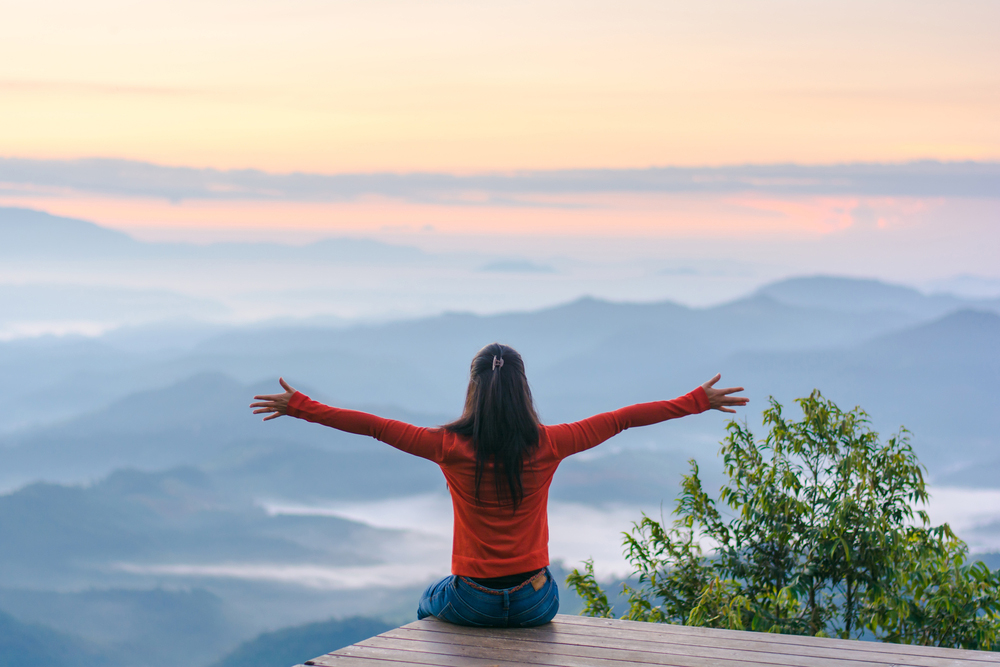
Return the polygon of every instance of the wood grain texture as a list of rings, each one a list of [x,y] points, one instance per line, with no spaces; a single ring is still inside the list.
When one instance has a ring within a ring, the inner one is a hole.
[[[1000,665],[998,653],[723,630],[559,615],[547,626],[522,629],[482,629],[457,626],[432,619],[417,621],[304,663],[324,667],[386,667],[409,665],[438,665],[442,667],[514,667],[518,665],[543,665],[549,667],[619,667],[659,665],[679,667],[718,667],[738,665],[753,667],[936,667]]]

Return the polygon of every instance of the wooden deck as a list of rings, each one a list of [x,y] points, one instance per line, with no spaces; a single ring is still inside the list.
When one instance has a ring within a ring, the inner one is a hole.
[[[631,665],[662,665],[698,667],[774,665],[812,667],[933,667],[957,665],[979,666],[1000,665],[1000,653],[985,652],[721,630],[558,615],[550,625],[526,629],[483,629],[465,628],[430,619],[412,623],[304,663],[327,667],[382,667],[422,665],[485,667],[512,667],[520,664],[573,667],[627,667]]]

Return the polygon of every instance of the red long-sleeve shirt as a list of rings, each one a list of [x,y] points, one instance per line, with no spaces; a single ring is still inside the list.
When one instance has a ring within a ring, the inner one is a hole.
[[[491,578],[541,569],[549,564],[547,510],[548,491],[555,471],[564,458],[598,445],[629,427],[643,426],[707,410],[709,406],[705,391],[700,387],[674,400],[639,404],[596,415],[579,422],[540,427],[538,447],[525,463],[522,475],[524,495],[516,513],[512,513],[510,505],[498,503],[488,469],[480,488],[480,503],[475,500],[475,451],[470,439],[440,428],[423,428],[357,411],[335,408],[317,402],[298,392],[290,399],[288,415],[353,433],[370,436],[405,452],[436,462],[444,473],[453,502],[454,516],[452,573],[475,578]]]

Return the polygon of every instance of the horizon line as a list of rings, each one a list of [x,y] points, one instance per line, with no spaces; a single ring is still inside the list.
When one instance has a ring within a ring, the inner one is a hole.
[[[478,206],[570,205],[565,201],[546,201],[545,197],[560,197],[589,194],[628,194],[645,195],[756,192],[790,195],[950,196],[1000,198],[1000,161],[922,159],[899,162],[853,162],[810,164],[789,162],[699,166],[658,166],[619,168],[579,168],[462,173],[441,171],[320,173],[316,172],[271,172],[256,168],[224,169],[166,165],[132,159],[101,157],[51,159],[0,157],[0,194],[25,195],[80,193],[159,199],[176,203],[187,200],[334,201],[349,201],[370,196],[441,205]]]

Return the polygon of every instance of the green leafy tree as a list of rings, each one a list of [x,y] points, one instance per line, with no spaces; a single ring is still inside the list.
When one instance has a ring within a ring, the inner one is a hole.
[[[972,649],[998,649],[998,620],[1000,616],[1000,570],[992,571],[982,562],[969,563],[966,544],[956,538],[926,540],[924,535],[914,534],[910,548],[912,560],[920,566],[900,571],[901,582],[894,594],[874,598],[870,611],[870,625],[878,630],[878,636],[884,640],[899,643],[930,645]]]
[[[782,406],[772,399],[762,418],[769,434],[758,441],[746,426],[732,421],[721,449],[727,479],[717,502],[704,491],[696,462],[684,479],[672,527],[646,516],[625,537],[626,553],[638,576],[638,587],[624,587],[630,605],[623,619],[859,639],[866,632],[887,641],[981,648],[993,648],[1000,632],[1000,571],[992,572],[981,563],[967,564],[967,549],[947,525],[931,528],[926,511],[913,509],[928,499],[922,470],[904,429],[883,442],[871,428],[868,416],[859,408],[845,412],[817,392],[797,401],[803,416],[798,422],[785,417]],[[610,617],[613,613],[588,561],[584,575],[575,570],[567,581],[587,603],[583,613]],[[701,543],[713,545],[706,554]]]

